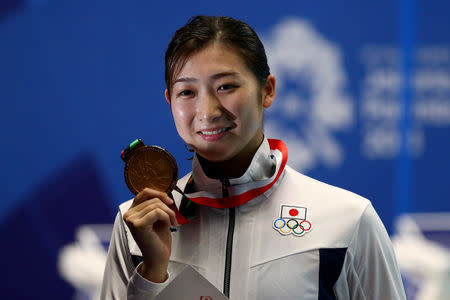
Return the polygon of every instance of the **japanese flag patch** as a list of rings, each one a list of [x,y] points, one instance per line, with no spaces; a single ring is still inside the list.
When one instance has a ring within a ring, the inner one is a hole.
[[[305,207],[286,205],[281,205],[280,213],[280,217],[274,220],[273,224],[273,228],[281,234],[286,235],[292,234],[296,236],[301,236],[310,231],[312,228],[311,222],[307,220],[307,208]]]

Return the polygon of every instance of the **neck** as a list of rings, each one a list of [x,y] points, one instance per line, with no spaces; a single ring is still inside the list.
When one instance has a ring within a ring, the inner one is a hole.
[[[257,150],[261,144],[263,140],[263,136],[261,136],[256,143],[253,144],[257,146],[248,145],[250,149],[243,150],[238,154],[232,158],[228,160],[216,162],[208,160],[197,154],[196,154],[204,173],[209,177],[214,179],[235,178],[241,177],[245,172],[248,168]]]

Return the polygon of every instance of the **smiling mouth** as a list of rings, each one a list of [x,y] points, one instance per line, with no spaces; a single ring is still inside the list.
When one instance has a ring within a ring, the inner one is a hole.
[[[230,129],[230,127],[225,127],[220,129],[214,130],[209,130],[211,131],[206,130],[200,131],[200,133],[206,135],[210,136],[214,135],[219,134],[226,131]]]
[[[208,130],[204,130],[198,131],[198,134],[205,140],[211,142],[217,141],[226,136],[228,131],[232,129],[232,127],[223,127],[221,128]]]

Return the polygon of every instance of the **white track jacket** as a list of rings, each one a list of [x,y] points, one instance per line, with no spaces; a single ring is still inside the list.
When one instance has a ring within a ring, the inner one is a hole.
[[[189,184],[192,192],[187,195],[195,204],[195,217],[186,224],[179,226],[173,234],[172,251],[168,269],[169,277],[163,284],[149,282],[137,273],[136,268],[140,261],[141,253],[122,217],[131,204],[131,200],[121,205],[115,221],[104,276],[101,299],[153,299],[186,265],[190,265],[231,299],[260,300],[287,299],[318,300],[327,299],[406,299],[390,240],[382,223],[369,201],[355,194],[312,179],[286,166],[287,151],[281,141],[264,139],[245,174],[239,178],[227,180],[217,180],[209,178],[204,174],[197,159],[193,159],[193,171],[177,182],[182,190]],[[175,204],[180,207],[182,198],[174,193]]]

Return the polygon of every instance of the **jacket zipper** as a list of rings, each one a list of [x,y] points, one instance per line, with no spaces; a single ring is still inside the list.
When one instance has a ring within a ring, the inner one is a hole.
[[[227,239],[226,246],[225,269],[224,274],[224,283],[223,292],[229,299],[230,287],[231,267],[232,259],[232,255],[233,239],[235,223],[235,208],[233,207],[229,209],[229,219]],[[229,196],[228,188],[230,184],[228,179],[221,179],[222,185],[222,191],[223,197]]]

